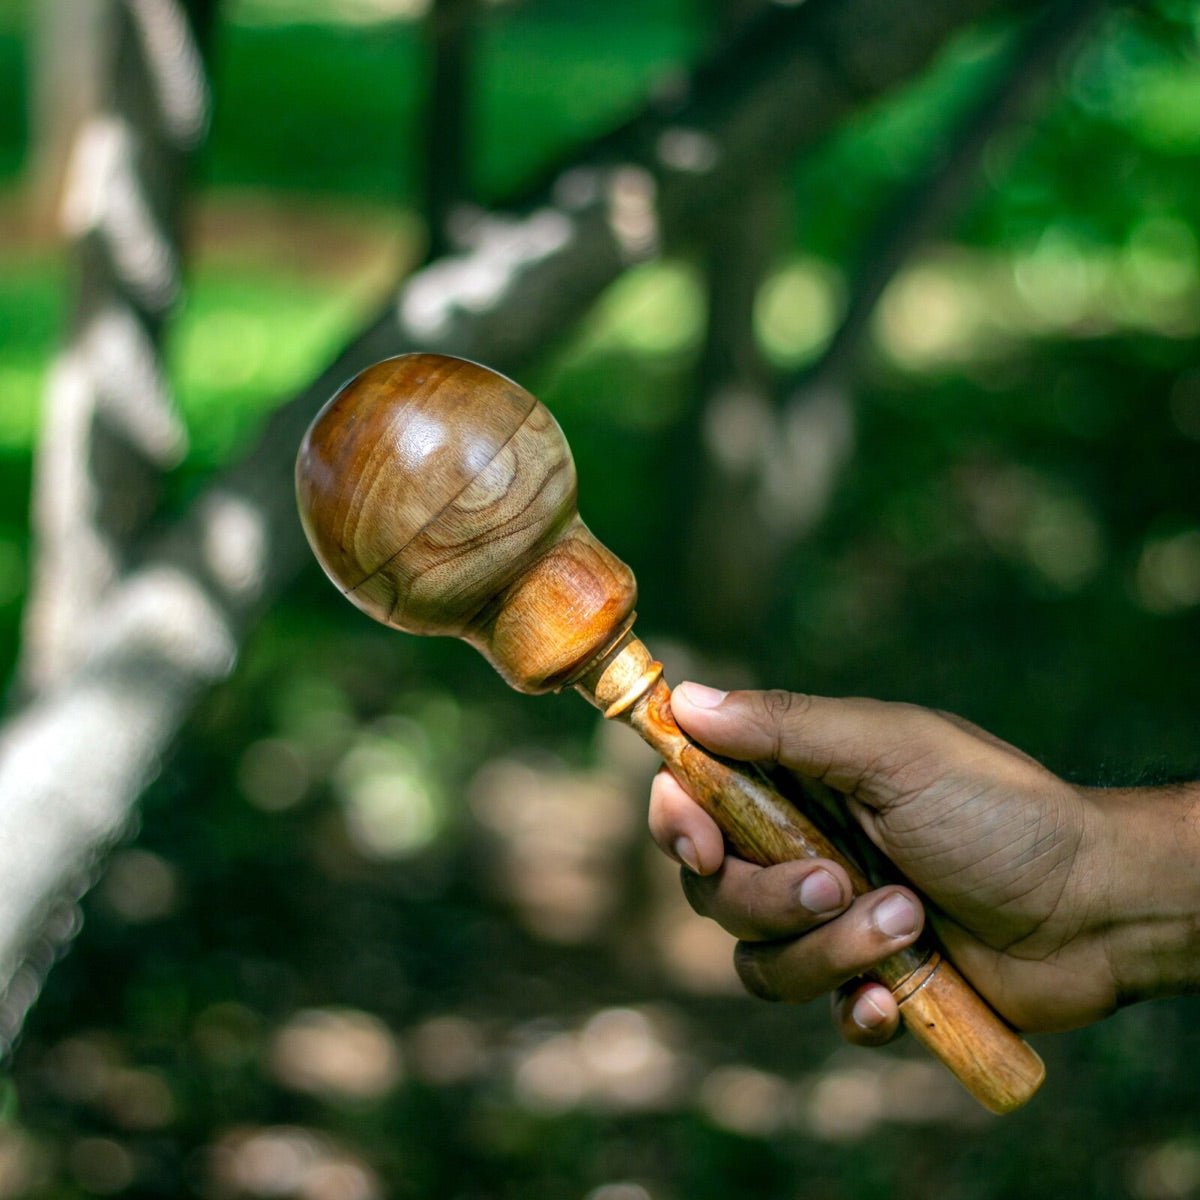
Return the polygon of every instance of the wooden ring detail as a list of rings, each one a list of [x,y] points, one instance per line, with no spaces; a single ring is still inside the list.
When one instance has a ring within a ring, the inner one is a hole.
[[[892,993],[898,1005],[902,1005],[929,982],[942,962],[942,955],[937,951],[932,951],[927,959],[910,974],[892,989]]]
[[[663,669],[662,662],[653,661],[642,675],[615,701],[604,710],[604,717],[609,720],[625,712],[661,678]]]

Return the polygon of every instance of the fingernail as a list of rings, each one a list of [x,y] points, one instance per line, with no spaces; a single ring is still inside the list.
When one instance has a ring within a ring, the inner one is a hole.
[[[856,1025],[865,1030],[873,1030],[877,1028],[887,1020],[887,1014],[877,1005],[868,992],[859,997],[855,1002],[851,1011],[852,1020]]]
[[[896,893],[889,896],[879,903],[874,910],[873,919],[876,928],[885,935],[894,938],[901,938],[912,934],[917,925],[917,914],[913,903],[904,895]]]
[[[801,905],[810,912],[818,915],[831,912],[842,907],[842,890],[832,875],[827,870],[819,869],[808,874],[802,882],[799,889],[799,897]]]
[[[693,682],[683,682],[675,689],[677,693],[681,693],[688,702],[698,707],[711,709],[719,706],[726,696],[726,692]]]
[[[700,874],[700,867],[697,853],[693,840],[685,836],[680,836],[673,842],[673,849],[676,857],[694,873]]]

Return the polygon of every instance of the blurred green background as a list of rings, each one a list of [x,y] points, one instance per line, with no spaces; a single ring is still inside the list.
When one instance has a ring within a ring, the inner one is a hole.
[[[871,1055],[838,1047],[821,1004],[795,1011],[741,996],[724,935],[691,915],[642,828],[650,761],[571,697],[517,698],[465,647],[389,635],[343,604],[314,567],[256,629],[233,679],[205,701],[144,802],[140,829],[84,903],[83,932],[50,978],[14,1060],[0,1147],[0,1196],[131,1195],[699,1200],[722,1198],[1200,1196],[1199,1043],[1190,1001],[1156,1002],[1079,1033],[1037,1040],[1051,1077],[1030,1108],[999,1121],[979,1113],[909,1044]],[[1097,783],[1196,772],[1200,679],[1200,18],[1193,4],[1162,2],[1108,10],[1025,129],[1006,132],[960,216],[906,265],[881,302],[855,386],[855,442],[827,501],[772,586],[769,629],[705,620],[706,596],[679,573],[678,539],[704,539],[694,516],[705,466],[675,453],[698,390],[706,299],[700,259],[671,259],[632,270],[522,379],[553,408],[575,448],[585,519],[638,573],[642,632],[678,676],[907,699],[963,713],[1074,778]],[[194,181],[188,294],[168,346],[192,450],[171,480],[168,514],[249,444],[264,414],[320,370],[421,250],[419,132],[427,68],[418,21],[398,3],[237,0],[221,9],[213,45],[215,113]],[[696,0],[531,1],[489,13],[476,36],[472,186],[484,201],[505,195],[559,155],[634,112],[655,83],[710,43],[711,11]],[[872,223],[986,78],[1009,31],[987,26],[957,39],[929,71],[825,141],[790,172],[788,232],[757,299],[756,331],[764,356],[783,373],[813,364],[832,332]],[[0,2],[0,663],[12,669],[29,564],[28,497],[41,387],[69,305],[71,269],[28,208],[28,5]]]

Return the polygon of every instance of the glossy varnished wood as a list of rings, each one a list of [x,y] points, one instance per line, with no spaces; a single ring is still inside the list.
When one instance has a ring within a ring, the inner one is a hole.
[[[512,686],[530,693],[554,689],[606,644],[632,613],[637,591],[631,571],[593,537],[576,513],[576,470],[564,437],[549,411],[519,385],[476,364],[439,355],[411,354],[377,363],[344,386],[315,419],[301,447],[296,470],[297,497],[305,531],[324,570],[347,597],[375,619],[409,633],[458,635],[478,647]]]
[[[349,599],[377,620],[408,632],[459,636],[479,648],[513,687],[536,693],[571,684],[610,717],[628,724],[656,749],[691,794],[714,817],[738,855],[764,865],[802,857],[825,857],[842,863],[859,894],[872,886],[851,855],[752,767],[717,759],[689,740],[674,721],[661,668],[631,631],[636,590],[632,572],[590,534],[577,513],[575,467],[560,428],[546,409],[519,385],[477,364],[437,355],[415,354],[379,362],[348,383],[318,415],[305,438],[297,463],[297,494],[305,531],[325,571]],[[1039,1086],[1044,1072],[1038,1056],[986,1006],[928,938],[884,962],[874,974],[894,992],[907,1025],[990,1110],[1003,1113],[1024,1103]]]

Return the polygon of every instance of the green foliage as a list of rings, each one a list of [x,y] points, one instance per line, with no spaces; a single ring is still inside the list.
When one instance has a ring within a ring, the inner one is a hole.
[[[1194,1022],[1185,1003],[1148,1005],[1088,1031],[1039,1043],[1051,1067],[1046,1092],[1029,1110],[997,1122],[975,1114],[909,1046],[875,1056],[838,1049],[820,1004],[798,1011],[756,1004],[732,992],[724,958],[675,907],[673,871],[645,846],[641,817],[647,770],[572,697],[516,698],[466,646],[389,635],[352,612],[314,568],[262,622],[230,683],[208,698],[145,801],[141,829],[87,900],[77,945],[53,973],[13,1065],[18,1112],[0,1099],[0,1195],[297,1195],[609,1200],[917,1196],[991,1198],[1188,1196],[1200,1189]],[[714,597],[685,573],[676,545],[690,538],[710,561],[738,557],[697,523],[705,480],[679,447],[695,403],[705,307],[700,263],[674,261],[633,272],[526,379],[554,408],[576,450],[585,518],[638,572],[641,624],[678,674],[908,699],[961,712],[1083,780],[1132,778],[1149,764],[1194,769],[1200,689],[1200,384],[1195,15],[1189,4],[1113,11],[1036,122],[991,154],[976,198],[940,246],[899,279],[883,303],[856,394],[855,447],[820,518],[787,559],[757,618],[695,636]],[[246,188],[320,193],[328,222],[386,223],[417,195],[423,52],[413,24],[268,24],[245,2],[216,38],[218,107],[201,174],[213,203],[249,222]],[[182,498],[245,445],[270,407],[322,365],[370,304],[325,224],[314,220],[291,256],[226,251],[199,260],[169,353],[193,448],[173,490]],[[559,152],[626,114],[664,65],[689,60],[705,37],[698,10],[677,3],[580,5],[564,1],[490,13],[478,49],[476,184],[484,196],[509,191]],[[810,365],[830,334],[871,223],[984,83],[1008,34],[987,28],[963,40],[912,88],[869,111],[795,168],[795,232],[759,303],[759,337],[780,369]],[[0,662],[11,664],[28,561],[27,502],[37,398],[65,306],[66,272],[43,252],[0,245]],[[19,163],[20,25],[0,4],[0,171]]]
[[[253,274],[220,263],[209,270],[197,272],[172,337],[171,360],[180,402],[190,433],[189,469],[211,470],[243,447],[266,411],[279,397],[300,389],[329,360],[362,319],[361,306],[333,293],[311,277],[285,277],[274,272]]]

